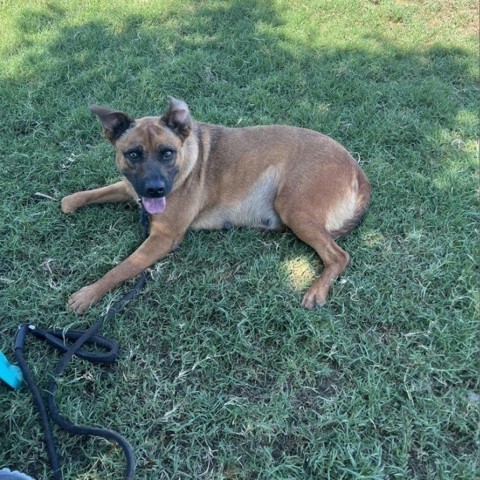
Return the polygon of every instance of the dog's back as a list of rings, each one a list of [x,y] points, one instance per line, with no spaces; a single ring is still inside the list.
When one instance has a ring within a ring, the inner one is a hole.
[[[196,138],[201,146],[200,150],[208,160],[199,164],[205,171],[199,178],[205,178],[203,203],[199,208],[199,214],[191,228],[198,229],[217,229],[232,226],[247,226],[278,230],[285,225],[275,204],[279,194],[287,191],[286,196],[300,208],[305,202],[314,201],[317,217],[322,219],[326,229],[335,237],[345,235],[359,223],[365,212],[370,194],[370,186],[362,170],[344,147],[329,137],[313,130],[281,125],[235,128],[228,128],[196,122],[193,128],[198,132]]]

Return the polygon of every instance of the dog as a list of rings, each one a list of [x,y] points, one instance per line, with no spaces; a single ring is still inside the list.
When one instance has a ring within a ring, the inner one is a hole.
[[[360,223],[368,206],[371,189],[367,177],[346,149],[330,137],[309,129],[280,125],[229,128],[196,121],[192,119],[188,106],[184,101],[169,97],[169,105],[164,115],[133,119],[125,113],[96,105],[89,107],[101,123],[105,136],[116,149],[116,162],[123,179],[117,183],[98,189],[77,192],[62,199],[61,208],[64,213],[71,213],[88,204],[140,200],[150,216],[149,236],[134,253],[94,283],[83,287],[70,297],[67,305],[79,315],[99,301],[105,294],[126,281],[135,277],[178,246],[189,229],[220,229],[242,226],[273,230],[288,229],[317,252],[325,267],[303,297],[302,305],[307,309],[324,305],[333,280],[343,272],[351,258],[334,240],[345,235]]]

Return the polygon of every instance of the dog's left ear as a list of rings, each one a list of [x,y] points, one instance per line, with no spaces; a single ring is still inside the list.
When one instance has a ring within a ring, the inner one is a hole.
[[[192,123],[192,119],[190,115],[189,109],[186,103],[173,97],[169,96],[170,105],[168,109],[162,117],[161,120],[180,137],[184,140],[187,138],[191,131]]]
[[[97,115],[104,130],[104,133],[107,139],[113,143],[135,122],[128,115],[120,111],[113,110],[106,107],[95,105],[91,105],[90,108],[91,112]]]

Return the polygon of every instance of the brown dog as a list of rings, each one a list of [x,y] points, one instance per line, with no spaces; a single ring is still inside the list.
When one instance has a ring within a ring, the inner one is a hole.
[[[288,227],[303,241],[314,248],[324,263],[324,269],[305,295],[302,304],[307,309],[324,305],[331,283],[346,268],[350,256],[335,243],[334,238],[346,234],[358,225],[364,215],[370,195],[370,187],[367,178],[355,161],[343,147],[329,137],[311,130],[279,125],[241,128],[228,128],[193,121],[185,102],[170,97],[170,105],[163,117],[147,117],[135,120],[124,113],[97,106],[91,106],[92,112],[98,116],[106,137],[115,145],[117,166],[124,177],[122,181],[99,189],[79,192],[62,199],[62,212],[70,213],[87,204],[141,199],[151,218],[150,234],[138,250],[96,282],[80,289],[68,299],[70,308],[79,314],[96,303],[108,292],[127,280],[132,279],[171,251],[182,241],[187,229],[220,229],[232,226],[245,226],[276,230]]]

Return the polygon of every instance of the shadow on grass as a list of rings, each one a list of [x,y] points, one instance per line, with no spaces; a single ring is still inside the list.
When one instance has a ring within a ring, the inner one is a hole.
[[[166,95],[173,94],[188,100],[197,119],[230,125],[257,124],[263,122],[283,122],[321,130],[339,139],[363,159],[378,158],[401,161],[412,157],[406,149],[435,153],[438,131],[459,128],[459,111],[473,110],[468,102],[468,91],[473,88],[475,80],[468,69],[468,53],[458,48],[431,47],[405,51],[379,35],[367,35],[358,47],[309,47],[308,38],[295,39],[295,32],[283,30],[283,17],[271,2],[233,1],[226,4],[202,2],[183,5],[177,13],[160,12],[156,18],[151,14],[135,15],[68,25],[68,14],[50,2],[45,10],[25,12],[17,21],[22,43],[41,31],[52,32],[41,48],[33,49],[23,60],[16,74],[4,79],[6,92],[13,92],[20,114],[28,96],[30,106],[42,113],[45,99],[49,99],[50,121],[68,139],[79,132],[66,130],[91,100],[131,111],[133,115],[155,114],[164,108]],[[82,125],[82,133],[91,141],[97,140],[97,132],[91,125]],[[425,158],[417,167],[431,169],[434,165]],[[24,128],[16,128],[17,133],[27,133]],[[57,31],[54,22],[62,22]],[[12,122],[23,122],[17,116]]]

